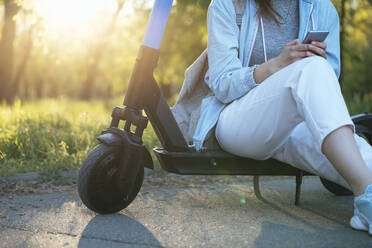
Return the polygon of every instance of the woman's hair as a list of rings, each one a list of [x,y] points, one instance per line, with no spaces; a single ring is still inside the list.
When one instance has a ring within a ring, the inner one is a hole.
[[[271,0],[255,0],[259,7],[258,9],[258,13],[257,13],[259,18],[263,15],[269,16],[274,19],[274,20],[279,27],[280,25],[280,23],[276,17],[277,16],[281,18],[282,20],[282,16],[273,8],[271,4]]]

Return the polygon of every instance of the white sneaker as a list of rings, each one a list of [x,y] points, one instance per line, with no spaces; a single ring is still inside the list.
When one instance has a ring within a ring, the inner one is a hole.
[[[350,223],[351,227],[358,230],[367,231],[372,235],[372,184],[368,185],[365,191],[362,195],[359,196],[354,198],[354,216],[351,218]]]

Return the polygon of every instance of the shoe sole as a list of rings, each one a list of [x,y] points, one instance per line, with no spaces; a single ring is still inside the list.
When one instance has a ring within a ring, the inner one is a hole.
[[[371,227],[366,218],[360,213],[358,215],[354,215],[351,219],[350,222],[350,226],[355,229],[357,230],[364,231],[368,231],[372,236],[372,230],[370,230],[370,226]]]

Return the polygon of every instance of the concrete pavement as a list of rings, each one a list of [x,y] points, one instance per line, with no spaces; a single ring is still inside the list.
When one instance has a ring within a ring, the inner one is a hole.
[[[10,198],[0,198],[0,247],[148,247],[254,247],[258,248],[273,247],[372,247],[372,237],[366,233],[352,230],[347,222],[352,215],[352,197],[337,197],[326,191],[316,177],[305,177],[303,183],[300,207],[294,205],[295,180],[289,178],[261,182],[262,199],[258,199],[254,196],[252,183],[240,183],[229,185],[216,183],[199,187],[179,188],[164,188],[149,190],[142,190],[133,203],[126,209],[117,214],[105,215],[96,215],[82,204],[76,192],[72,192],[38,195],[17,196]]]

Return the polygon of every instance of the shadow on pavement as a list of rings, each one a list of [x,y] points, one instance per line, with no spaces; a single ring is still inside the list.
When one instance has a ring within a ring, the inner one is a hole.
[[[163,247],[151,232],[142,224],[134,219],[122,214],[116,213],[118,214],[102,215],[95,216],[87,225],[84,229],[78,244],[78,248],[95,247],[101,247],[100,242],[107,242],[117,244],[112,247],[141,247],[145,246],[158,247]]]
[[[261,231],[254,243],[254,248],[262,248],[269,247],[273,248],[278,247],[300,247],[304,248],[309,247],[327,248],[332,247],[372,247],[372,238],[368,238],[368,234],[364,232],[356,231],[345,225],[340,221],[330,218],[309,208],[298,206],[301,208],[312,213],[313,215],[317,215],[327,219],[332,222],[338,224],[337,227],[323,226],[310,222],[300,216],[291,213],[272,202],[267,200],[260,195],[258,199],[269,206],[290,218],[302,224],[303,228],[299,228],[299,226],[294,226],[290,224],[276,223],[273,221],[263,221],[261,227]]]

